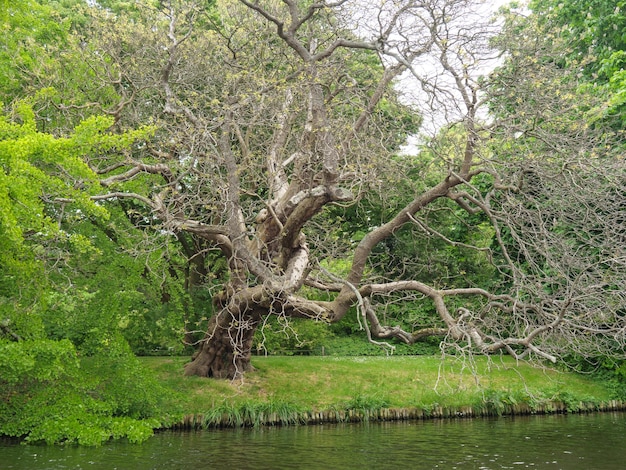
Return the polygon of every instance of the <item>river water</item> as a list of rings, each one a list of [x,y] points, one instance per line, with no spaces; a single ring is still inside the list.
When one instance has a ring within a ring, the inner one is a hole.
[[[51,469],[135,470],[200,468],[205,469],[395,469],[399,468],[422,469],[536,469],[597,470],[626,468],[626,413],[601,413],[586,415],[560,415],[397,422],[282,427],[186,432],[162,432],[139,446],[118,441],[98,448],[39,446],[29,446],[0,441],[0,469]]]

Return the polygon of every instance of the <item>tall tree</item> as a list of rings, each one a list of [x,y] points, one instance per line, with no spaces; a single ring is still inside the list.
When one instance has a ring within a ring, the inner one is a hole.
[[[84,38],[83,61],[118,93],[118,105],[110,109],[119,130],[152,121],[158,128],[155,138],[121,155],[91,154],[85,160],[100,177],[101,199],[132,200],[145,210],[143,217],[161,233],[195,237],[224,259],[220,291],[213,299],[214,313],[186,374],[234,378],[249,370],[253,333],[268,315],[339,321],[355,306],[372,342],[394,337],[409,343],[429,335],[441,335],[463,349],[491,353],[502,350],[521,358],[530,355],[553,360],[575,347],[584,352],[610,341],[623,341],[624,272],[622,187],[624,174],[623,162],[607,155],[611,134],[584,124],[585,111],[595,104],[575,87],[575,71],[563,72],[555,59],[563,43],[546,41],[529,28],[524,43],[501,40],[501,47],[511,53],[505,67],[489,81],[478,77],[497,54],[488,46],[499,26],[482,20],[484,13],[469,0],[387,2],[365,9],[359,1],[221,1],[209,16],[203,2],[172,0],[141,6],[140,22],[93,10],[100,20]],[[411,270],[375,270],[376,250],[413,225],[430,237],[474,251],[477,262],[493,264],[494,279],[487,285],[470,285],[463,275],[428,283],[407,275]],[[404,175],[416,160],[396,158],[400,145],[421,119],[442,137],[426,141],[423,158],[438,170],[417,174],[427,182],[394,211],[375,223],[358,225],[350,237],[327,216],[329,207],[359,204],[371,191],[389,192],[389,174]],[[431,302],[436,324],[410,331],[385,325],[377,313],[391,293],[395,300]],[[400,120],[411,109],[401,105],[395,83],[408,76],[419,90],[419,117]],[[475,225],[482,236],[462,238],[436,225],[451,220],[436,213],[461,214],[465,226]],[[490,101],[492,120],[487,115],[486,101]]]
[[[141,368],[124,343],[99,336],[98,340],[109,342],[98,349],[101,359],[81,369],[76,349],[68,339],[54,340],[49,339],[62,324],[58,321],[51,328],[47,321],[58,300],[69,317],[72,313],[72,307],[81,302],[80,290],[73,290],[71,269],[76,258],[88,259],[97,254],[98,246],[77,225],[68,225],[68,219],[92,218],[101,222],[107,219],[109,212],[98,203],[99,179],[82,159],[84,154],[117,151],[149,135],[150,128],[116,135],[105,131],[113,122],[106,118],[91,118],[64,138],[37,131],[34,113],[28,103],[21,102],[14,109],[11,117],[0,116],[0,434],[26,438],[31,441],[74,442],[97,445],[111,438],[127,437],[135,441],[145,440],[160,423],[148,419],[155,415],[162,392]],[[54,415],[55,419],[47,419],[43,412]],[[84,316],[95,313],[82,311]]]
[[[0,94],[6,101],[0,119],[0,434],[24,438],[31,442],[76,442],[95,445],[112,438],[126,437],[134,441],[145,440],[160,423],[148,418],[155,415],[164,392],[132,355],[119,331],[133,326],[138,307],[156,292],[159,299],[160,284],[146,290],[151,273],[142,276],[143,262],[111,252],[131,241],[119,227],[121,218],[106,201],[99,199],[99,178],[82,158],[90,154],[123,152],[150,136],[154,130],[144,127],[128,132],[110,132],[112,118],[92,115],[70,128],[62,115],[55,115],[47,104],[56,97],[53,89],[46,88],[63,65],[56,57],[59,50],[70,50],[72,42],[66,24],[56,24],[50,10],[28,0],[4,3],[0,12],[1,25],[8,34],[4,36],[0,54]],[[96,358],[80,367],[79,355],[97,354]],[[161,327],[156,323],[143,331],[146,344],[150,341],[146,336]],[[144,288],[143,297],[133,290]],[[53,127],[55,135],[42,131]],[[120,243],[111,250],[114,238]]]

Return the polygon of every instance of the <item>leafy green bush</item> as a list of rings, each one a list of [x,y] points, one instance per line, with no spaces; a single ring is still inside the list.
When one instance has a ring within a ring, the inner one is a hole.
[[[133,442],[140,442],[152,435],[153,430],[161,424],[157,417],[166,393],[130,353],[127,345],[122,341],[113,342],[95,358],[80,363],[74,347],[70,341],[37,340],[14,342],[0,341],[0,435],[22,437],[28,442],[65,443],[76,443],[84,445],[98,445],[110,439],[126,438]]]
[[[142,275],[144,267],[125,255],[116,253],[116,259],[111,254],[77,261],[85,269],[89,268],[90,273],[75,281],[75,286],[71,289],[51,293],[47,300],[49,306],[42,315],[47,337],[54,339],[70,339],[81,355],[94,355],[103,341],[120,332],[137,355],[152,355],[156,352],[181,353],[183,349],[182,339],[184,330],[183,319],[185,310],[183,304],[185,294],[181,286],[168,285],[164,287]],[[161,301],[162,290],[167,288],[168,302]],[[160,269],[155,261],[150,268]],[[85,233],[91,233],[85,228]]]
[[[148,369],[144,367],[132,353],[129,347],[122,337],[117,337],[102,347],[98,354],[83,361],[83,366],[91,381],[90,394],[106,404],[112,416],[123,416],[138,419],[147,419],[157,415],[161,410],[166,394],[165,390],[159,383]]]
[[[72,343],[67,340],[58,341],[41,340],[37,341],[11,342],[4,341],[0,343],[0,383],[10,386],[17,386],[26,379],[34,381],[46,381],[57,380],[65,375],[75,373],[78,368],[78,363]]]

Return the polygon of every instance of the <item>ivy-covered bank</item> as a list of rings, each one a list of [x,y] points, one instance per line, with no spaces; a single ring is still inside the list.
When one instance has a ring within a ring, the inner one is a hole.
[[[182,378],[178,373],[184,362],[183,358],[147,358],[143,359],[171,389],[178,389],[177,407],[185,410],[184,416],[169,427],[181,429],[269,425],[314,424],[329,422],[418,419],[487,416],[495,415],[623,410],[626,406],[607,385],[590,377],[524,363],[517,363],[509,357],[476,358],[472,361],[426,356],[400,357],[298,357],[259,357],[253,360],[256,371],[247,375],[244,381],[206,380],[191,377]]]

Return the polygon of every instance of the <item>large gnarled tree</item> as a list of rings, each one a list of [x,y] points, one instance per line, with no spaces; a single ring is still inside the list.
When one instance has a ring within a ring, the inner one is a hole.
[[[522,30],[528,37],[520,43],[502,41],[504,50],[518,45],[492,80],[478,79],[498,53],[487,47],[499,25],[480,20],[487,15],[467,0],[380,2],[380,7],[357,1],[247,0],[219,2],[209,15],[203,2],[169,0],[143,12],[144,26],[118,18],[109,31],[84,40],[85,63],[93,64],[94,75],[118,94],[120,104],[102,110],[114,116],[119,129],[151,121],[158,129],[155,139],[128,151],[123,158],[93,154],[87,161],[102,177],[103,194],[98,199],[133,199],[145,207],[145,216],[164,233],[188,233],[228,261],[222,290],[213,297],[215,312],[185,374],[232,379],[249,370],[253,333],[269,315],[340,321],[355,305],[371,341],[395,338],[409,343],[436,334],[463,348],[488,353],[502,350],[521,358],[528,354],[552,360],[572,348],[583,353],[624,340],[624,181],[623,161],[606,154],[605,133],[583,122],[588,99],[576,91],[575,74],[561,69],[557,59],[559,43],[531,36],[532,28]],[[494,266],[490,285],[474,285],[460,277],[430,284],[418,278],[388,277],[373,264],[378,246],[409,228],[475,252],[477,258]],[[399,148],[420,118],[440,137],[421,141],[439,179],[417,193],[397,195],[405,201],[393,216],[371,226],[353,243],[345,243],[326,214],[331,206],[357,204],[369,192],[393,193],[389,173],[398,178],[412,159],[398,156]],[[431,302],[438,318],[430,325],[410,331],[385,324],[376,312],[390,295],[408,302]],[[479,224],[484,235],[481,244],[455,240],[434,224],[433,214],[460,210],[469,216],[464,223]],[[399,102],[397,85],[401,77],[404,90],[419,90],[414,118]],[[346,259],[347,270],[333,270],[331,259]],[[86,109],[67,102],[63,110]]]

